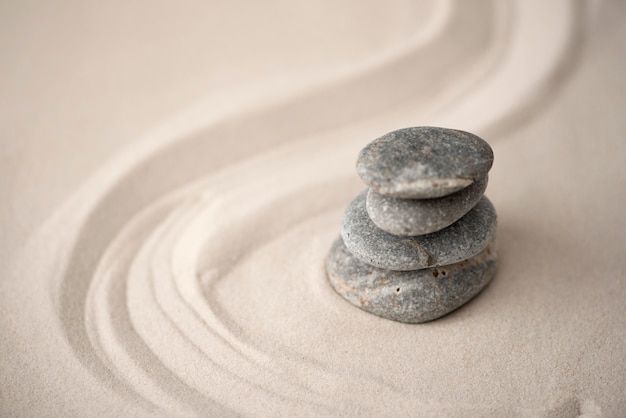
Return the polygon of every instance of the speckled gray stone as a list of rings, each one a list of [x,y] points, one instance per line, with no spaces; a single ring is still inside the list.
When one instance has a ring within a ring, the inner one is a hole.
[[[394,235],[411,236],[427,234],[443,229],[458,220],[476,205],[487,187],[488,180],[486,177],[476,181],[466,188],[441,198],[427,199],[402,199],[381,195],[370,189],[367,196],[366,203],[367,212],[376,226]]]
[[[430,234],[408,237],[392,235],[377,227],[369,217],[366,210],[366,201],[367,189],[356,197],[347,207],[341,223],[341,235],[347,247],[356,257],[369,264],[382,268],[394,270],[413,270],[455,263],[471,257],[482,251],[495,237],[497,220],[495,210],[487,198],[483,196],[477,205],[458,221],[444,229]]]
[[[485,177],[493,163],[493,153],[491,147],[482,139],[472,134],[462,131],[433,127],[412,127],[391,132],[375,140],[362,149],[357,160],[357,172],[364,182],[377,193],[393,197],[419,199],[441,197],[465,188],[478,179]]]
[[[494,242],[490,243],[486,249],[470,259],[447,266],[410,271],[394,271],[377,268],[362,262],[351,254],[340,237],[333,245],[326,260],[326,267],[329,280],[335,291],[351,303],[361,309],[378,316],[396,321],[410,323],[420,323],[438,318],[460,307],[480,292],[491,280],[495,275],[497,260]]]

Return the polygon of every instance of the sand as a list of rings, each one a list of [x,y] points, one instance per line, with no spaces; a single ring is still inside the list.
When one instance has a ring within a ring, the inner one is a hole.
[[[395,2],[368,9],[358,2],[300,7],[276,0],[244,9],[230,2],[215,2],[203,7],[154,5],[96,4],[49,6],[3,3],[0,39],[6,60],[0,68],[1,175],[0,180],[0,413],[9,416],[278,416],[621,416],[626,409],[626,272],[625,157],[626,110],[624,6],[619,2],[559,2]],[[495,161],[486,193],[499,213],[498,246],[501,262],[495,280],[472,302],[440,320],[418,325],[397,324],[360,311],[337,296],[326,280],[322,261],[338,233],[342,210],[363,187],[353,166],[359,149],[372,139],[399,127],[435,124],[477,133],[493,146]]]

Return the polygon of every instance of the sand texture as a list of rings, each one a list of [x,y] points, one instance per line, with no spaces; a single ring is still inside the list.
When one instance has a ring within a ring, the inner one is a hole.
[[[0,350],[0,416],[237,416],[622,417],[626,409],[626,76],[626,7],[621,1],[390,1],[367,7],[355,0],[339,3],[268,1],[243,4],[218,0],[202,3],[5,1],[0,4]],[[367,142],[397,128],[422,125],[447,127],[476,133],[492,146],[495,158],[486,193],[498,212],[498,271],[490,285],[468,304],[439,320],[414,326],[381,319],[352,306],[335,293],[325,275],[324,260],[339,230],[342,211],[363,186],[354,168],[358,152]]]

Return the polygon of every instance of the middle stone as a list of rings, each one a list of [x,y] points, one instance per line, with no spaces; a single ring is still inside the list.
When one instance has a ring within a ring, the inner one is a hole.
[[[370,189],[367,195],[366,208],[371,220],[381,229],[395,235],[410,236],[421,235],[435,232],[452,224],[472,209],[479,201],[487,186],[488,178],[484,177],[461,190],[443,197],[428,199],[404,199],[391,197],[379,194]]]

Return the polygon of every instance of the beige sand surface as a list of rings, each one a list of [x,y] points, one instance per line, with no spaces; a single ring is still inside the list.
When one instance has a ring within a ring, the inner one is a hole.
[[[0,4],[0,159],[0,416],[231,416],[491,416],[620,417],[626,412],[626,194],[626,77],[626,7],[619,1],[412,2],[399,0],[365,8],[361,2],[302,4],[273,0],[262,4],[219,1],[195,3],[60,2],[53,6],[20,1]],[[495,281],[470,304],[439,320],[418,326],[395,323],[359,311],[334,293],[324,277],[323,260],[338,231],[342,209],[363,186],[353,169],[357,151],[373,138],[399,127],[428,124],[463,129],[482,135],[494,148],[495,160],[487,193],[498,211],[500,267]]]

